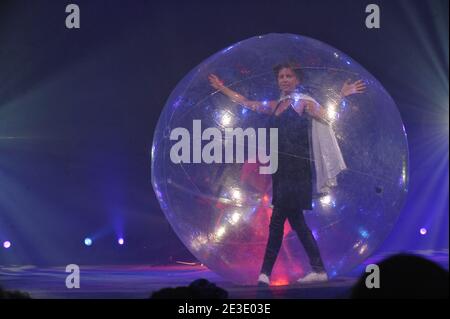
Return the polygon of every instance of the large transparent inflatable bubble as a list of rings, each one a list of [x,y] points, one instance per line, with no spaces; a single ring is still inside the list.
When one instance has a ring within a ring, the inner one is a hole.
[[[154,136],[152,151],[152,184],[164,214],[181,240],[198,260],[223,277],[239,284],[255,284],[260,270],[268,238],[271,213],[272,183],[271,174],[261,174],[260,168],[266,166],[251,150],[259,146],[248,139],[234,145],[244,147],[245,153],[241,158],[233,157],[214,162],[202,156],[205,146],[213,140],[225,149],[227,129],[267,128],[269,115],[254,112],[233,101],[210,85],[208,75],[214,74],[221,78],[226,86],[250,100],[261,101],[277,101],[281,96],[273,70],[274,65],[288,61],[297,63],[303,74],[298,91],[311,97],[326,109],[332,130],[346,166],[326,192],[317,190],[317,159],[312,159],[311,168],[314,184],[313,210],[303,212],[307,222],[316,239],[328,274],[331,278],[344,274],[362,262],[384,241],[391,230],[402,208],[407,193],[408,177],[408,152],[405,130],[395,103],[380,83],[367,71],[347,55],[322,42],[306,37],[288,34],[267,34],[237,43],[215,54],[196,67],[176,86],[163,109]],[[307,255],[296,234],[286,221],[283,243],[272,273],[271,282],[275,285],[287,284],[305,275],[311,270]],[[366,85],[365,93],[350,95],[342,101],[338,99],[342,84],[346,81],[363,80]],[[182,136],[189,139],[188,148],[175,148]],[[210,134],[202,141],[202,134],[206,132]],[[184,154],[182,160],[173,154]],[[269,146],[269,133],[265,140]],[[258,140],[264,141],[264,137],[258,136]]]

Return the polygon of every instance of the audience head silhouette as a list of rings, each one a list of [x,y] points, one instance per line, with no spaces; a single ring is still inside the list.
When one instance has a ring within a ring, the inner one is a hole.
[[[351,297],[356,299],[367,298],[448,298],[449,292],[448,272],[435,263],[425,258],[414,255],[406,254],[399,254],[388,258],[379,263],[380,287],[368,289],[366,285],[366,279],[368,274],[364,274],[353,288]]]
[[[224,299],[228,298],[228,293],[223,289],[219,287],[205,279],[199,279],[192,282],[189,286],[185,287],[165,288],[155,292],[151,296],[152,299]]]

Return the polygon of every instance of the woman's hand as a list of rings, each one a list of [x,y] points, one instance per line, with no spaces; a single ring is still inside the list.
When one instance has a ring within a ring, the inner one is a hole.
[[[356,81],[352,83],[351,82],[350,80],[347,80],[344,84],[342,88],[340,93],[342,97],[345,97],[354,94],[359,94],[363,93],[366,88],[365,83],[361,80]]]
[[[220,91],[221,90],[224,88],[224,84],[222,80],[215,75],[214,74],[210,74],[208,78],[210,82],[210,85],[215,89]]]

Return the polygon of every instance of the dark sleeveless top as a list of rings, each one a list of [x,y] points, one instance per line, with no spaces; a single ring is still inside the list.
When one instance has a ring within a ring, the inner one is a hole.
[[[272,205],[294,210],[312,210],[312,178],[310,154],[310,143],[309,134],[311,122],[310,118],[305,111],[301,116],[290,106],[276,117],[275,112],[273,112],[269,120],[269,127],[278,128],[278,169],[272,176]]]

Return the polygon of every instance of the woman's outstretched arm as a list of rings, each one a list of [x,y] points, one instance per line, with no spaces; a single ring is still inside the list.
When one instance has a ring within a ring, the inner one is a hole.
[[[314,101],[310,100],[303,100],[305,110],[312,116],[320,120],[327,122],[331,120],[330,116],[334,112],[330,112],[318,103]],[[336,105],[340,105],[343,99],[347,96],[355,94],[359,94],[364,93],[366,87],[363,81],[359,80],[352,83],[348,79],[343,85],[339,95],[339,101],[336,102]]]
[[[210,83],[213,88],[219,91],[228,97],[233,101],[241,105],[246,108],[256,112],[261,113],[271,114],[276,106],[276,101],[252,101],[247,99],[247,98],[225,86],[222,80],[215,75],[210,73],[209,78]]]

